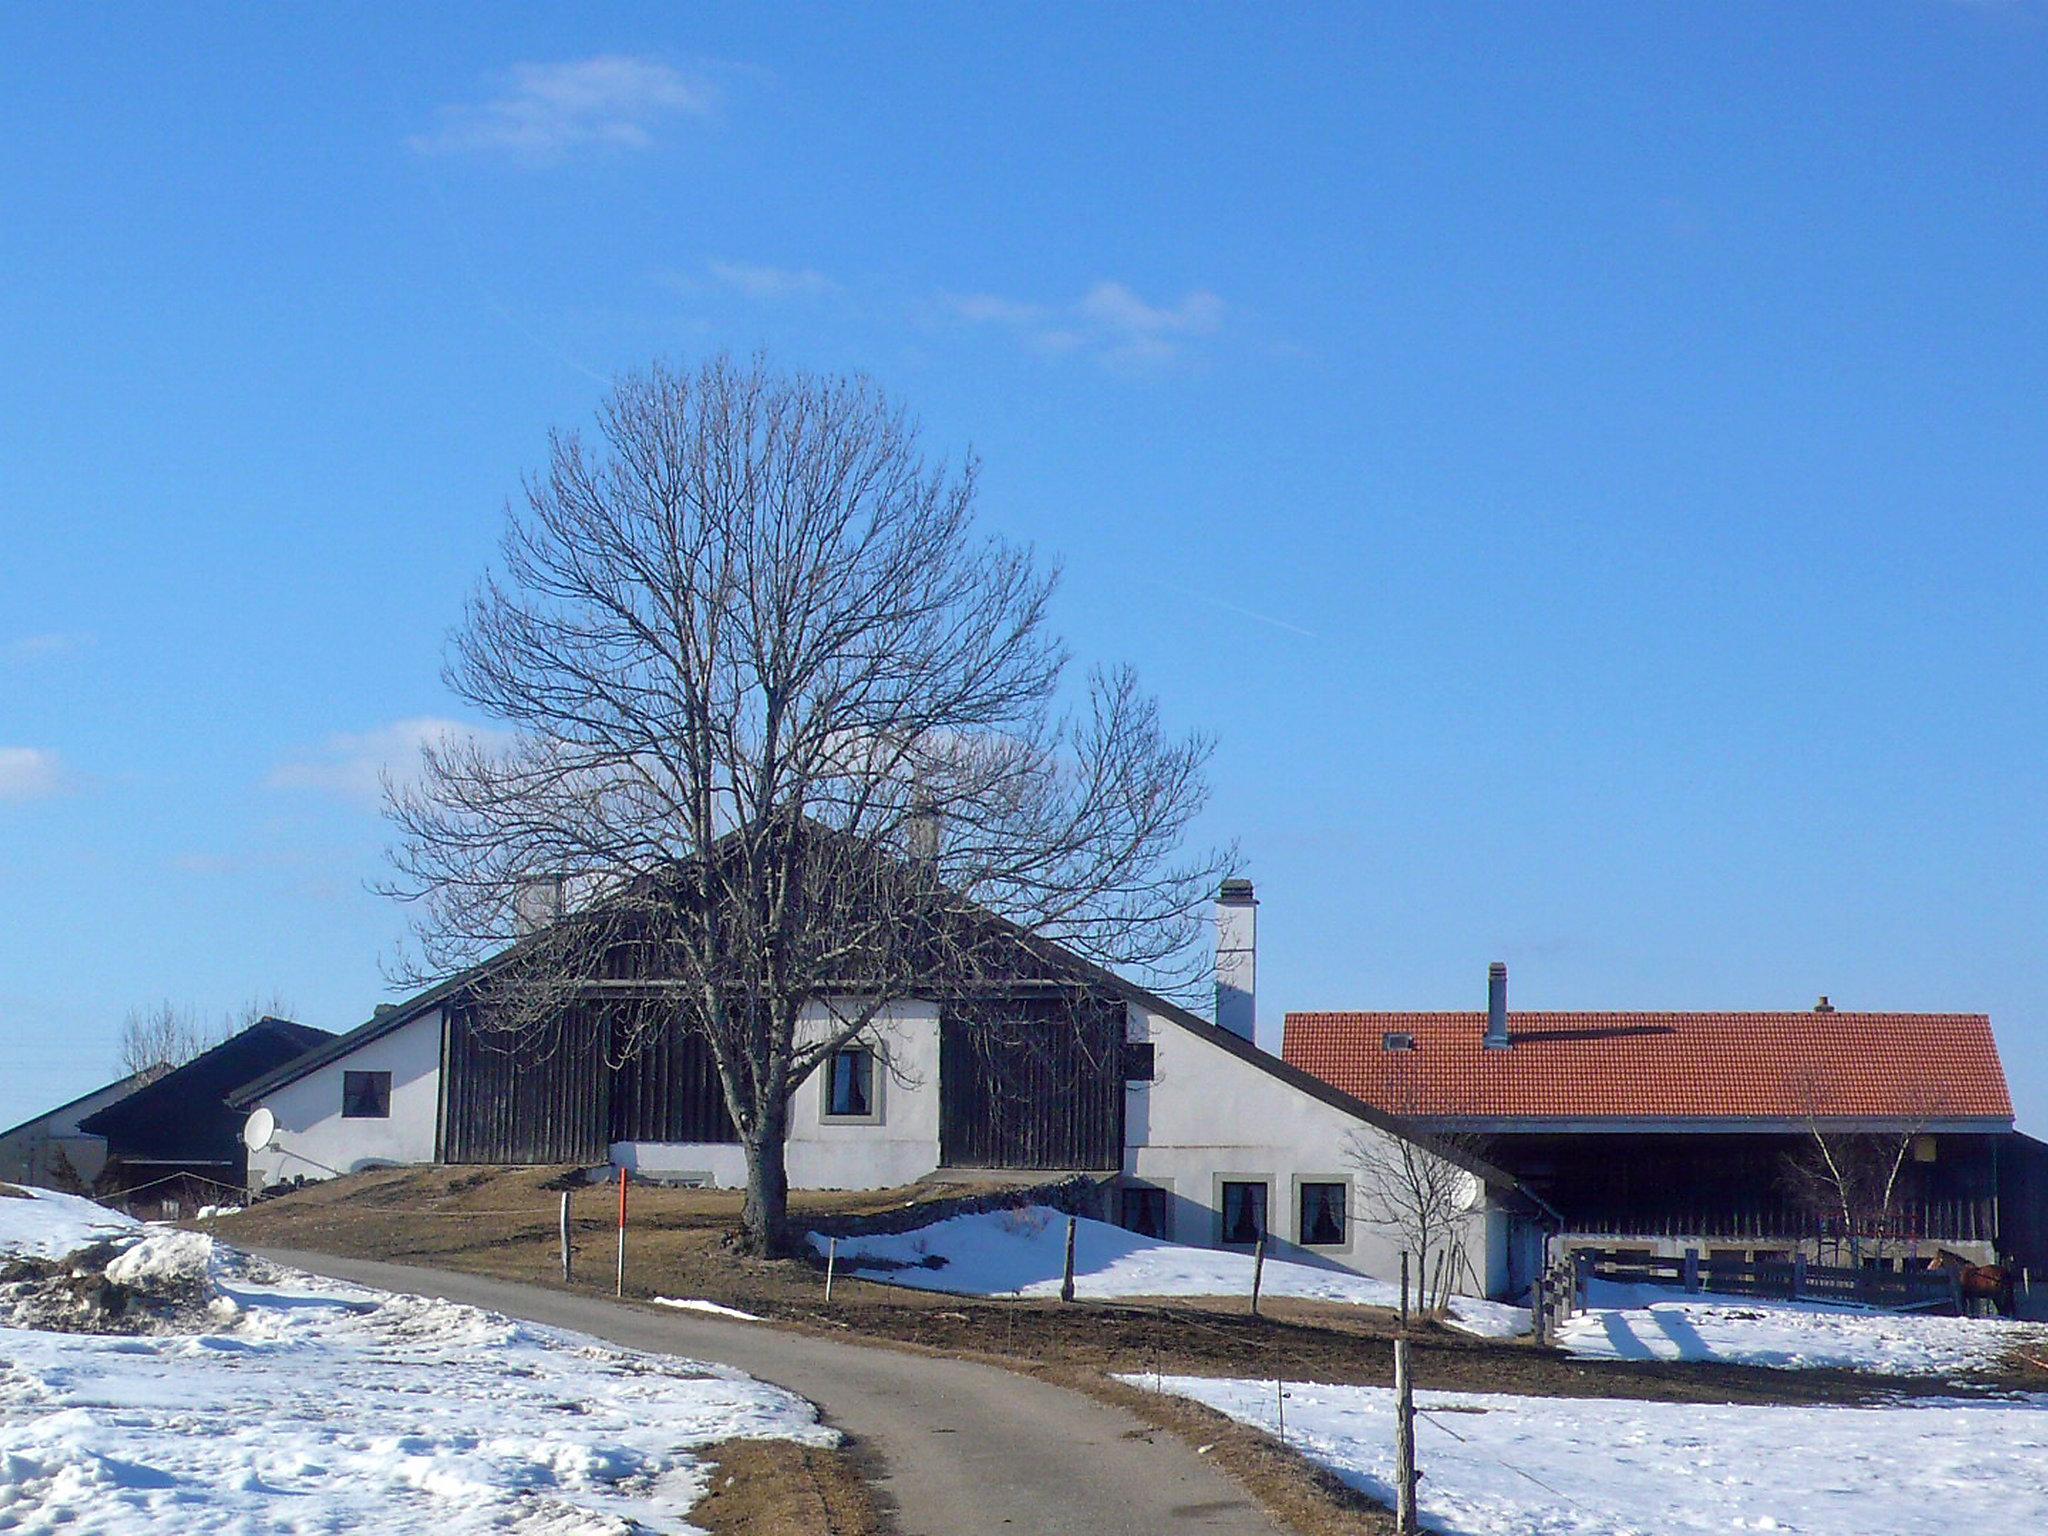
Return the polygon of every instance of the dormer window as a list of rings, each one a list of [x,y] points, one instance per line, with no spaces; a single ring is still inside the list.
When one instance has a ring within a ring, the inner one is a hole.
[[[1401,1052],[1414,1051],[1416,1047],[1416,1039],[1412,1033],[1399,1031],[1385,1032],[1382,1038],[1382,1049],[1387,1052]]]

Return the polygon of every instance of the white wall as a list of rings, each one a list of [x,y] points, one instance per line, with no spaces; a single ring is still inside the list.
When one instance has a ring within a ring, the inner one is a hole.
[[[393,1031],[265,1095],[259,1102],[276,1116],[279,1130],[271,1148],[249,1155],[251,1189],[294,1177],[316,1179],[382,1165],[430,1162],[436,1157],[442,1047],[442,1012],[435,1007]],[[342,1118],[343,1073],[349,1071],[390,1071],[392,1080],[389,1118]]]
[[[1399,1233],[1371,1219],[1376,1213],[1360,1200],[1359,1160],[1392,1145],[1387,1135],[1185,1028],[1134,1004],[1130,1009],[1129,1038],[1154,1045],[1154,1081],[1127,1085],[1125,1179],[1166,1189],[1172,1240],[1205,1246],[1219,1245],[1222,1179],[1262,1181],[1268,1185],[1268,1254],[1299,1262],[1328,1264],[1388,1280],[1399,1279]],[[1341,1181],[1349,1186],[1346,1240],[1342,1246],[1300,1246],[1298,1185],[1307,1182]],[[1505,1263],[1504,1233],[1489,1233],[1489,1216],[1482,1210],[1471,1217],[1465,1239],[1472,1270],[1456,1289],[1496,1291],[1503,1281],[1491,1272]]]
[[[791,1101],[786,1167],[792,1189],[878,1189],[907,1184],[937,1169],[939,1158],[938,1007],[931,1002],[905,1002],[886,1007],[860,1038],[879,1054],[875,1088],[877,1114],[861,1122],[838,1121],[826,1116],[828,1077],[822,1068],[800,1085]],[[618,1143],[611,1148],[614,1161],[652,1176],[695,1177],[718,1187],[740,1187],[746,1182],[744,1156],[738,1145],[720,1144]],[[817,1039],[830,1027],[830,1015],[819,1005],[805,1009],[804,1038]]]
[[[58,1182],[59,1171],[67,1164],[89,1188],[106,1164],[106,1138],[82,1133],[78,1122],[135,1091],[141,1083],[130,1076],[111,1083],[60,1110],[23,1124],[0,1140],[0,1180],[49,1188]]]

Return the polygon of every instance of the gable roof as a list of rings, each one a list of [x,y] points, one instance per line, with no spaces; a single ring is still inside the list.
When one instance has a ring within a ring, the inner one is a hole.
[[[330,1032],[275,1017],[265,1017],[186,1063],[82,1120],[81,1130],[107,1137],[114,1152],[124,1143],[162,1158],[205,1158],[234,1143],[235,1126],[228,1112],[229,1093],[254,1073],[279,1067],[311,1048],[334,1039]]]
[[[1288,1062],[1361,1098],[1423,1119],[1444,1121],[1875,1120],[1936,1124],[1969,1121],[2012,1122],[2013,1108],[1988,1017],[1981,1014],[1809,1012],[1510,1012],[1508,1049],[1486,1049],[1484,1012],[1340,1012],[1287,1014],[1282,1052]],[[1390,1033],[1412,1036],[1413,1050],[1385,1049]]]

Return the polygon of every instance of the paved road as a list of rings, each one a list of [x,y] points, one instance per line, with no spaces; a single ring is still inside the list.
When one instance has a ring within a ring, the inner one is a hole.
[[[818,1403],[829,1421],[856,1440],[901,1536],[969,1536],[997,1532],[1050,1536],[1144,1536],[1183,1531],[1229,1536],[1283,1536],[1283,1530],[1234,1483],[1171,1433],[1152,1430],[1119,1410],[1073,1392],[994,1367],[782,1331],[769,1326],[620,1305],[605,1299],[438,1270],[282,1250],[261,1250],[275,1262],[369,1286],[469,1303],[539,1323],[576,1330],[631,1348],[676,1353],[728,1363]]]

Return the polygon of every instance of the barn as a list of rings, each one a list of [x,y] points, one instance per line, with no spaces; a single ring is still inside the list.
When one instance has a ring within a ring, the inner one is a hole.
[[[1449,1147],[1437,1148],[1394,1117],[1260,1049],[1254,1041],[1256,900],[1248,882],[1230,881],[1218,897],[1218,1023],[1051,945],[1017,944],[1014,973],[961,990],[895,1002],[796,1092],[785,1159],[792,1188],[884,1189],[931,1177],[958,1180],[1080,1173],[1100,1178],[1106,1217],[1172,1241],[1245,1248],[1263,1239],[1272,1253],[1389,1278],[1398,1272],[1401,1235],[1359,1195],[1363,1168],[1418,1144],[1468,1175],[1464,1291],[1519,1294],[1540,1258],[1544,1213],[1507,1174]],[[615,1164],[649,1177],[727,1187],[744,1184],[744,1163],[703,1038],[679,1031],[620,1061],[617,1017],[598,1006],[567,1011],[543,1043],[512,1044],[481,1015],[476,972],[404,1001],[236,1091],[238,1107],[271,1111],[278,1133],[249,1160],[253,1186],[407,1163]]]

